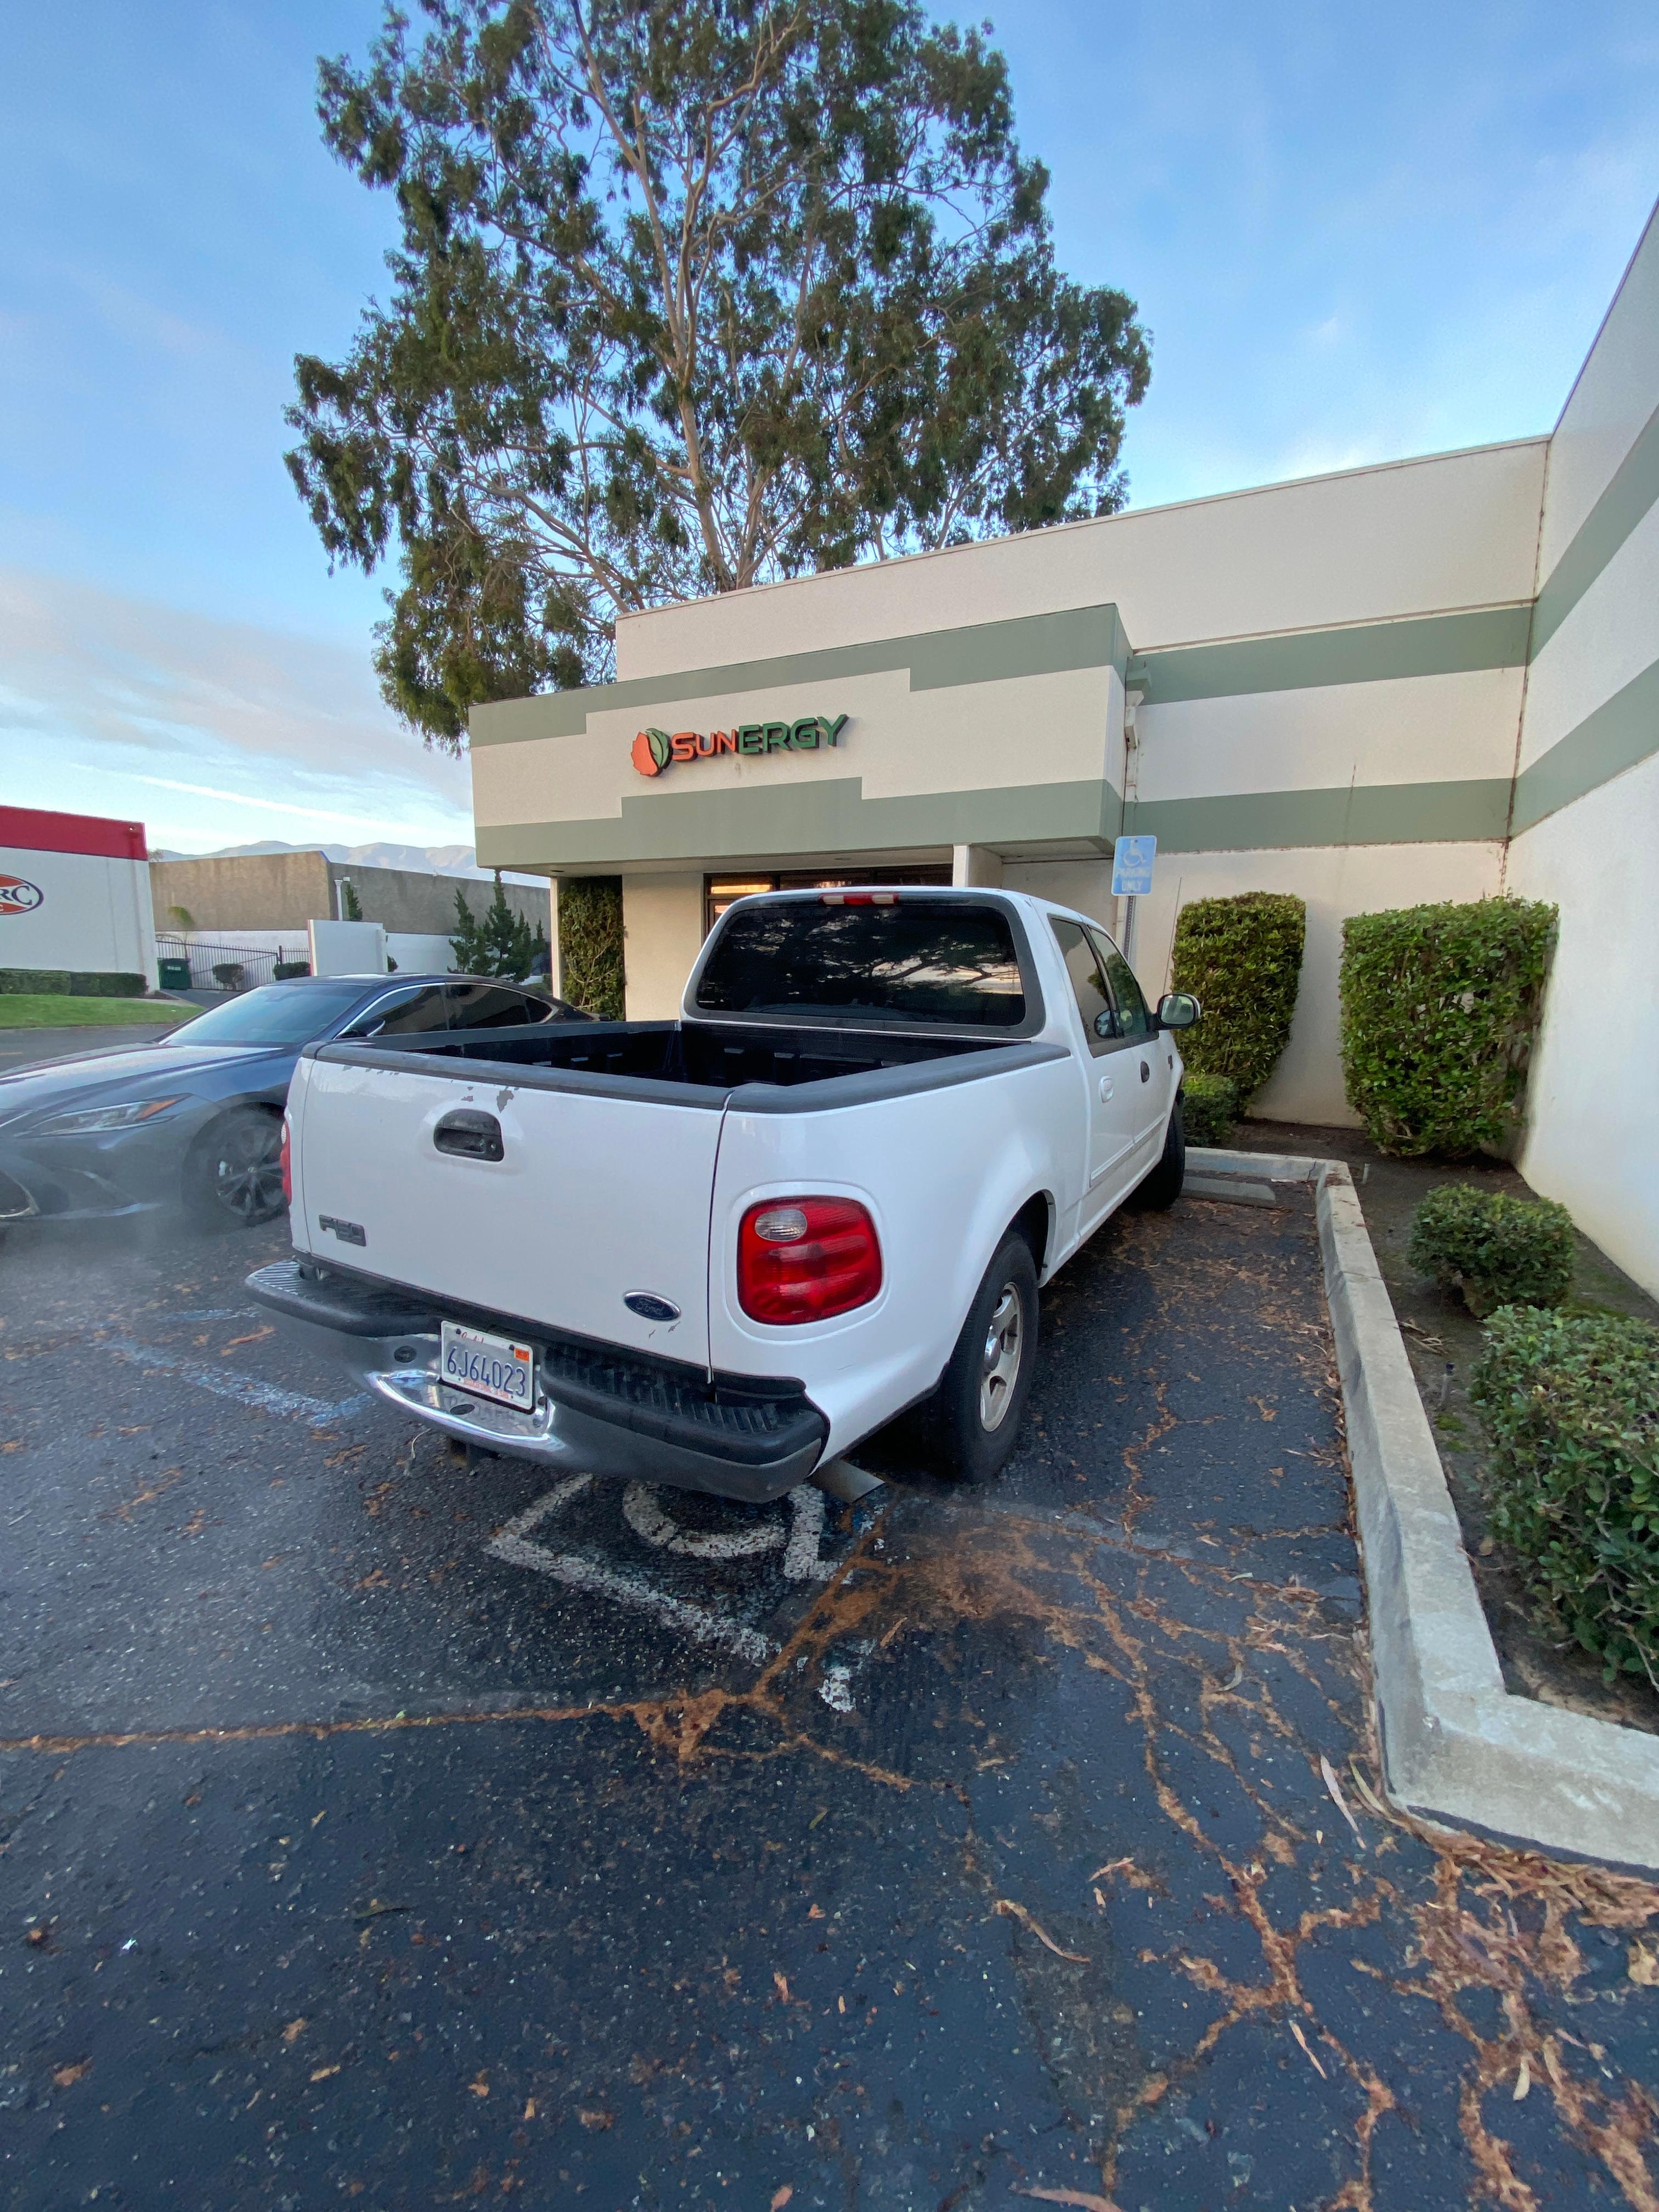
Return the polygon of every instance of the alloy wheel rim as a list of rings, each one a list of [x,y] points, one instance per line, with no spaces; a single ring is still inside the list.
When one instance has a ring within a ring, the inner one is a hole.
[[[221,1206],[235,1218],[245,1223],[276,1210],[281,1204],[282,1188],[279,1135],[251,1129],[236,1131],[228,1144],[221,1146],[216,1159],[215,1194]]]
[[[979,1406],[981,1427],[989,1433],[1000,1427],[1012,1404],[1022,1359],[1024,1341],[1023,1306],[1018,1286],[1011,1281],[1003,1285],[988,1324],[982,1358]]]

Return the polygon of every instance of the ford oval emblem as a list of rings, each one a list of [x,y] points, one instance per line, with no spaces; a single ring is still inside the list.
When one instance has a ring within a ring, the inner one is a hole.
[[[671,1300],[649,1291],[637,1291],[625,1294],[623,1302],[630,1311],[647,1321],[665,1323],[677,1322],[681,1316],[681,1309]]]

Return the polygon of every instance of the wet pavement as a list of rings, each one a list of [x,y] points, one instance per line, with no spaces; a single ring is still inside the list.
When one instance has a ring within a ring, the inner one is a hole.
[[[1016,1464],[987,1492],[892,1488],[850,1510],[809,1492],[761,1510],[547,1476],[501,1459],[467,1463],[269,1332],[240,1286],[285,1239],[15,1232],[1,1261],[0,2177],[19,2207],[422,2206],[518,2196],[532,2204],[969,2211],[1042,2201],[1136,2209],[1658,2206],[1659,1891],[1631,1877],[1432,1832],[1382,1811],[1367,1711],[1362,1613],[1316,1243],[1304,1201],[1271,1209],[1194,1202],[1111,1225],[1045,1295],[1043,1364]],[[908,1476],[902,1437],[859,1456]]]

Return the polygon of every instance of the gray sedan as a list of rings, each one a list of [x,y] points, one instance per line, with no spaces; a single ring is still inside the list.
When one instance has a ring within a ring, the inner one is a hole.
[[[545,993],[508,983],[459,975],[293,979],[256,988],[201,1014],[155,1042],[88,1054],[0,1076],[0,1224],[33,1218],[68,1219],[138,1214],[182,1204],[211,1220],[252,1226],[282,1212],[281,1116],[294,1066],[306,1045],[325,1040],[522,1026],[588,1016]]]

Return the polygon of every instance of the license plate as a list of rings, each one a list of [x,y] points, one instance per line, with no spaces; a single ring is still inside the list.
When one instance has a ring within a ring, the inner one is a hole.
[[[533,1409],[535,1360],[532,1346],[446,1321],[441,1325],[441,1380],[459,1389],[528,1413]]]

